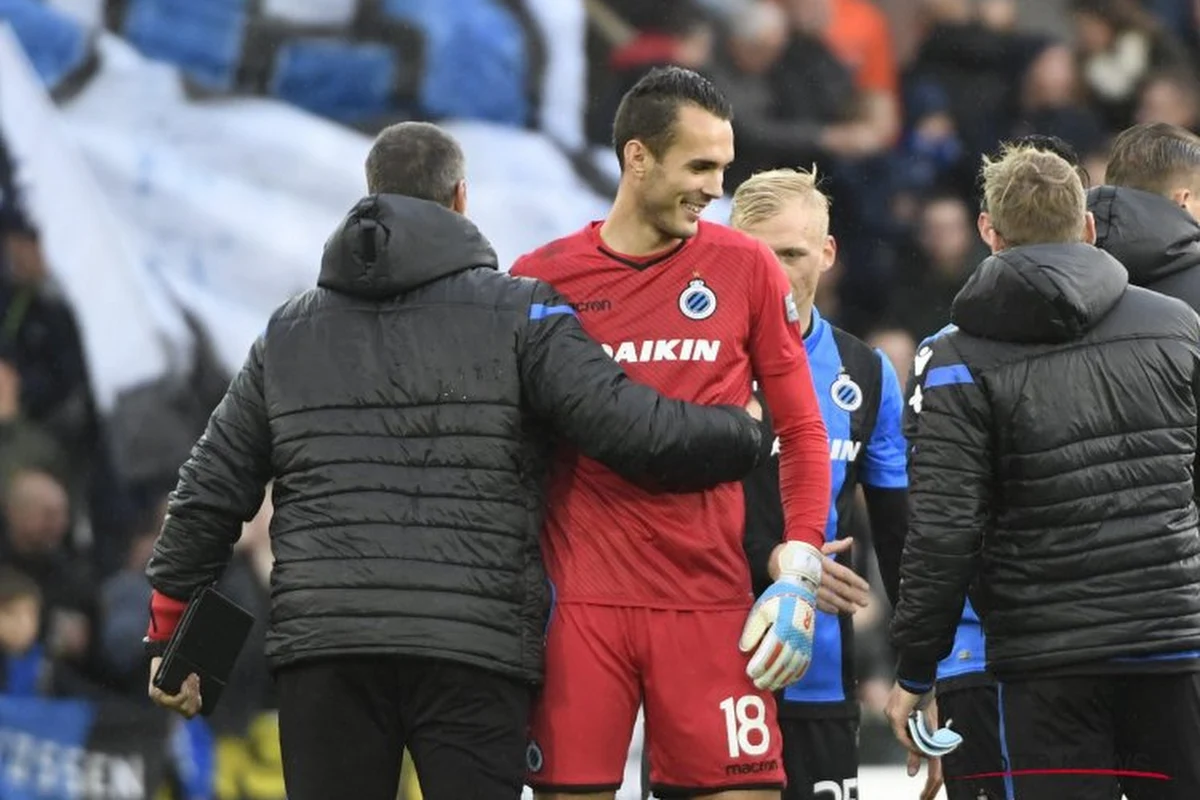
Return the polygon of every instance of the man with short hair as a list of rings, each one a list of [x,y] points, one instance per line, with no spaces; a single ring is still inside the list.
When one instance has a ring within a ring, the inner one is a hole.
[[[462,150],[448,134],[427,123],[404,123],[382,131],[367,159],[368,196],[356,204],[326,244],[317,286],[276,309],[184,466],[146,573],[154,589],[147,640],[153,676],[163,650],[195,590],[213,582],[226,567],[243,524],[259,512],[267,483],[273,479],[271,615],[266,657],[276,675],[284,777],[291,800],[395,800],[404,748],[410,749],[427,800],[520,797],[531,694],[542,673],[545,630],[554,600],[538,548],[547,474],[555,442],[564,440],[619,474],[660,490],[694,491],[744,476],[758,460],[761,436],[744,409],[693,407],[633,383],[581,329],[574,310],[545,284],[500,273],[491,246],[467,217]],[[151,686],[151,698],[190,717],[200,708],[202,687],[193,674],[174,697]]]
[[[788,778],[784,800],[817,800],[857,796],[859,709],[855,676],[853,613],[869,599],[869,585],[852,571],[851,525],[857,488],[862,485],[871,524],[871,536],[889,601],[896,603],[899,565],[907,518],[906,446],[901,431],[903,393],[891,362],[878,351],[823,319],[814,303],[820,276],[834,265],[837,243],[829,233],[829,199],[817,186],[815,173],[788,168],[756,173],[735,190],[730,224],[770,246],[789,281],[800,317],[804,344],[830,442],[832,489],[824,552],[837,560],[825,564],[824,576],[839,574],[845,594],[833,594],[823,586],[818,599],[827,599],[817,616],[814,661],[803,677],[780,694],[780,726],[784,741],[784,763]],[[746,479],[746,551],[757,591],[764,591],[778,575],[778,565],[770,560],[783,530],[776,446],[768,460]],[[941,784],[935,761],[921,797],[933,799]],[[769,418],[764,418],[765,439],[778,445]]]
[[[1115,256],[1128,269],[1130,282],[1183,300],[1200,311],[1200,204],[1200,136],[1177,126],[1160,123],[1138,124],[1121,133],[1115,140],[1106,170],[1106,184],[1088,192],[1088,207],[1096,218],[1097,246]]]
[[[935,689],[940,725],[952,724],[953,729],[963,737],[961,745],[941,759],[948,800],[1004,800],[1006,793],[1003,775],[1005,769],[996,683],[986,668],[986,641],[978,614],[968,601],[955,634],[952,650],[938,665]],[[1078,154],[1070,144],[1055,136],[1030,133],[1006,144],[1010,147],[1026,147],[1054,153],[1074,167],[1082,182],[1086,182],[1087,175],[1079,166]],[[930,344],[940,332],[921,342],[916,354],[921,363],[931,355]],[[980,237],[986,240],[986,224],[980,226]],[[986,214],[986,196],[981,204]]]
[[[1006,796],[1027,800],[1110,797],[1120,788],[1130,799],[1200,797],[1200,592],[1200,544],[1193,484],[1200,402],[1200,318],[1182,302],[1129,285],[1126,271],[1114,258],[1094,247],[1095,227],[1077,170],[1054,152],[1015,146],[984,166],[986,209],[979,226],[994,255],[982,263],[954,302],[951,325],[919,350],[905,420],[909,445],[910,515],[891,637],[900,658],[888,715],[898,739],[913,750],[906,728],[909,715],[933,686],[938,663],[950,653],[967,589],[987,633],[987,668],[997,680]]]
[[[659,797],[702,796],[732,800],[777,799],[784,780],[773,692],[801,677],[811,659],[813,627],[830,490],[827,440],[797,324],[800,319],[785,278],[768,247],[733,229],[699,220],[708,203],[722,195],[724,171],[733,159],[732,108],[710,81],[689,70],[669,68],[649,72],[622,99],[613,124],[614,145],[622,170],[619,192],[608,217],[520,259],[512,271],[545,279],[581,308],[582,323],[634,377],[680,398],[745,404],[757,378],[781,439],[780,479],[786,541],[778,541],[779,578],[755,605],[743,546],[744,500],[740,484],[674,496],[645,492],[587,458],[565,451],[553,478],[543,547],[559,603],[548,633],[546,684],[533,717],[528,780],[541,797],[612,798],[620,785],[639,704],[644,704],[653,791]]]

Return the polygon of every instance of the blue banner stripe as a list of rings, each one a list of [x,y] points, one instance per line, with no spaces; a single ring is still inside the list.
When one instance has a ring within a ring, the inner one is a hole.
[[[569,305],[556,305],[534,304],[530,306],[529,319],[534,321],[543,319],[550,316],[564,314],[577,316],[575,310]]]
[[[924,385],[926,390],[940,386],[959,384],[974,384],[974,379],[965,364],[955,364],[935,368],[930,371]]]

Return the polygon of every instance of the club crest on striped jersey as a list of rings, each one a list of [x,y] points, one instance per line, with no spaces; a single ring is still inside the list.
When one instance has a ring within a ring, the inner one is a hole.
[[[841,372],[830,387],[830,395],[835,405],[844,411],[849,412],[857,411],[861,407],[863,400],[863,393],[861,388],[847,373]]]
[[[679,295],[678,305],[681,312],[691,320],[703,320],[712,316],[717,307],[717,295],[699,278],[695,278],[689,282],[688,286]]]

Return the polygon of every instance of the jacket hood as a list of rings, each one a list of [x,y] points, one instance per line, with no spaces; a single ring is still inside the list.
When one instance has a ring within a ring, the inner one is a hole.
[[[1050,343],[1071,341],[1080,337],[1096,325],[1113,307],[1127,288],[1128,276],[1124,267],[1108,253],[1086,244],[1052,244],[1017,247],[993,255],[982,262],[956,297],[952,307],[952,321],[965,332],[986,339],[1022,343]]]
[[[1095,215],[1097,231],[1097,246],[1112,254],[1127,268],[1130,282],[1139,286],[1151,286],[1158,281],[1178,272],[1200,265],[1200,226],[1186,211],[1160,195],[1124,187],[1100,186],[1088,192],[1088,207]]]
[[[353,296],[377,300],[392,297],[451,274],[477,267],[497,269],[497,257],[490,244],[474,224],[464,216],[435,203],[399,195],[382,194],[365,197],[353,207],[326,243],[317,286]]]

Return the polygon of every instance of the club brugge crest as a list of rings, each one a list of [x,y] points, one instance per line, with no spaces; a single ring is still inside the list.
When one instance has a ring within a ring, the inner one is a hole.
[[[717,296],[699,277],[689,282],[689,284],[679,295],[679,309],[687,317],[694,320],[705,320],[715,312],[717,305]]]
[[[863,392],[857,383],[846,373],[842,372],[831,385],[830,390],[831,397],[836,406],[844,411],[853,412],[861,407],[863,400]]]

